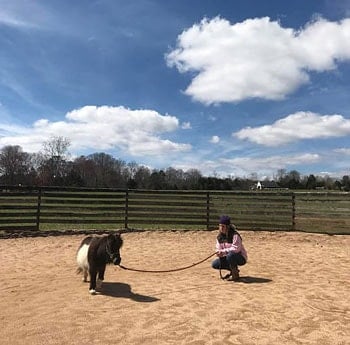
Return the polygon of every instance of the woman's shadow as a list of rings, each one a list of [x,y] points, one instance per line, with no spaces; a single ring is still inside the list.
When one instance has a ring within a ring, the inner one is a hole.
[[[146,303],[153,302],[161,300],[160,299],[150,296],[138,294],[133,292],[130,285],[128,284],[116,282],[103,282],[102,288],[99,294],[112,297],[119,298],[128,298],[133,300],[137,302],[142,302]]]
[[[260,284],[263,283],[268,283],[272,281],[271,279],[258,277],[246,276],[242,276],[236,281],[239,282],[240,282],[248,284],[256,283]]]

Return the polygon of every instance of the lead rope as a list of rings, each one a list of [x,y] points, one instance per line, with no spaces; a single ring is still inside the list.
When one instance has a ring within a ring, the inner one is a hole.
[[[222,280],[226,280],[227,279],[232,275],[232,271],[224,276],[222,274],[222,259],[220,256],[220,262],[219,269],[220,277]]]
[[[216,252],[214,252],[207,257],[201,260],[190,265],[178,268],[166,270],[145,270],[132,268],[126,267],[122,265],[119,264],[119,267],[125,270],[133,271],[137,272],[152,273],[165,273],[179,271],[187,269],[193,267],[202,263],[210,258],[215,255],[216,255]]]
[[[222,280],[225,279],[222,274],[222,266],[221,268],[222,264],[221,266],[221,261],[220,259],[220,264],[219,269],[220,277]]]
[[[224,276],[222,274],[222,268],[221,261],[220,259],[220,264],[219,268],[220,278],[223,280],[227,279],[232,275],[229,273]]]

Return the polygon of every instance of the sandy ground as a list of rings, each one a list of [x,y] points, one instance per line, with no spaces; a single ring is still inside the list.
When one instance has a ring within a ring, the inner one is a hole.
[[[172,273],[138,273],[112,266],[107,267],[104,285],[100,294],[92,296],[88,293],[88,284],[81,282],[81,276],[76,275],[75,253],[83,236],[72,236],[8,239],[0,239],[0,272],[3,280],[0,287],[0,345],[75,344],[143,344],[147,345],[168,344],[204,345],[211,344],[269,344],[283,344],[348,345],[350,340],[350,236],[333,236],[314,234],[275,232],[257,232],[241,231],[249,256],[249,262],[241,269],[241,282],[229,282],[221,280],[217,271],[210,268],[210,259],[192,268]],[[197,262],[213,253],[216,232],[197,231],[185,232],[160,232],[123,233],[122,264],[127,267],[147,270],[180,268]]]

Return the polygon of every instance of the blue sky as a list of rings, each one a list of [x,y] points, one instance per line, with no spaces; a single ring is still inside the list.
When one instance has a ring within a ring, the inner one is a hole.
[[[19,145],[27,152],[39,152],[44,142],[55,136],[69,138],[72,157],[100,152],[108,153],[119,159],[154,168],[198,169],[205,175],[248,177],[255,173],[260,178],[274,176],[279,169],[296,170],[303,174],[342,176],[350,173],[350,0],[297,0],[291,1],[263,0],[103,0],[97,1],[69,0],[0,0],[0,148],[7,145]]]

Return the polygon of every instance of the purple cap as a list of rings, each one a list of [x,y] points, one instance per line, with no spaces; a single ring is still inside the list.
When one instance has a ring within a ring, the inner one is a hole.
[[[229,216],[224,215],[220,217],[220,219],[219,223],[222,224],[229,225],[231,224],[231,220]]]

